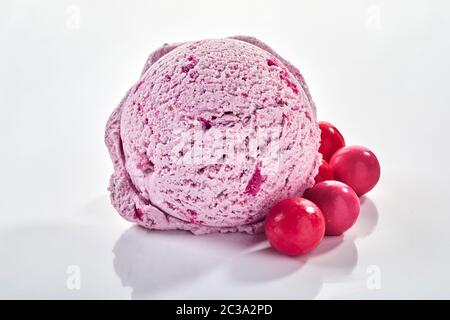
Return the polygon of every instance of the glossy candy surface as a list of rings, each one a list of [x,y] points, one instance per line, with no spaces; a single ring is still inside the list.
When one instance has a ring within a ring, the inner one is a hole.
[[[318,173],[315,178],[315,183],[317,183],[328,180],[333,180],[334,178],[334,176],[331,168],[328,163],[324,160],[322,158]]]
[[[362,196],[372,189],[377,183],[380,177],[380,165],[378,160],[374,153],[365,147],[359,146],[348,146],[339,150],[335,153],[330,161],[330,166],[333,171],[335,180],[341,181],[351,187],[355,191],[358,196]]]
[[[283,200],[277,204],[272,208],[267,216],[265,223],[265,229],[266,235],[271,245],[280,252],[290,256],[295,256],[305,254],[315,249],[324,236],[325,228],[325,222],[324,217],[320,209],[312,202],[303,198],[296,197]]]
[[[342,182],[334,181],[325,181],[315,185],[315,186],[305,192],[304,197],[312,201],[319,207],[325,218],[326,228],[325,235],[334,236],[340,235],[349,229],[356,221],[360,211],[360,202],[355,192],[349,187]]]
[[[332,124],[324,121],[320,121],[319,126],[321,133],[321,140],[320,144],[319,151],[323,156],[323,159],[328,162],[335,152],[341,148],[345,146],[345,141],[342,135],[336,127]]]

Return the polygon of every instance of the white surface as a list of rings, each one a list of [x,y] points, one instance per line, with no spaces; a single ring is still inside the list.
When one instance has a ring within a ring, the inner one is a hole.
[[[450,260],[449,147],[448,138],[450,57],[448,1],[234,1],[161,1],[151,5],[149,1],[0,1],[0,133],[2,138],[0,192],[0,298],[384,298],[450,298]],[[103,131],[108,116],[127,90],[136,80],[148,54],[162,43],[235,35],[253,35],[266,42],[301,69],[309,85],[321,119],[333,122],[340,128],[349,143],[367,145],[378,155],[382,166],[382,180],[364,201],[360,221],[344,238],[327,238],[313,255],[295,259],[284,257],[269,249],[261,236],[231,235],[213,235],[197,237],[181,232],[145,232],[122,220],[110,205],[106,189],[112,168],[103,140]],[[73,265],[80,270],[81,289],[70,290],[67,285]]]

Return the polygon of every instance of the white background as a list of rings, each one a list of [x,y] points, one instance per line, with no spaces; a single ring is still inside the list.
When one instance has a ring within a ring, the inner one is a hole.
[[[0,123],[1,148],[0,167],[0,298],[229,298],[233,299],[250,298],[296,299],[301,298],[450,298],[450,251],[449,132],[450,70],[449,1],[360,1],[194,1],[3,1],[0,5]],[[305,77],[317,106],[319,118],[333,122],[340,128],[348,143],[367,145],[378,155],[382,168],[382,176],[378,186],[364,198],[360,219],[355,227],[343,237],[326,239],[314,253],[300,258],[283,257],[267,247],[263,236],[233,235],[194,236],[183,232],[145,232],[122,220],[110,204],[107,187],[112,165],[103,142],[104,127],[109,115],[131,85],[136,81],[148,54],[163,43],[229,36],[244,34],[258,37],[300,68]],[[77,289],[73,276],[79,275],[81,287]]]

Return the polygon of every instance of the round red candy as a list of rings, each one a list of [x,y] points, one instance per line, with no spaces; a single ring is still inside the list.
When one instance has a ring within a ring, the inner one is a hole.
[[[329,180],[333,180],[334,178],[333,172],[331,168],[327,162],[326,161],[322,159],[321,162],[318,173],[315,178],[315,183],[320,183],[318,182]]]
[[[355,191],[358,196],[362,196],[373,188],[377,183],[380,177],[380,167],[378,159],[373,152],[366,148],[361,146],[348,146],[339,150],[335,153],[330,161],[330,165],[333,171],[335,179],[344,183],[351,187]]]
[[[319,126],[321,133],[321,140],[319,148],[319,152],[323,155],[323,159],[328,162],[336,151],[345,146],[345,141],[342,135],[336,127],[332,124],[324,121],[320,121]]]
[[[317,184],[313,187],[305,192],[304,197],[315,203],[321,210],[325,218],[326,229],[325,234],[329,236],[335,236],[340,235],[349,229],[356,221],[360,211],[360,203],[357,195],[350,187],[341,182],[335,181],[325,181]]]
[[[289,256],[295,256],[305,254],[311,251],[318,246],[324,235],[325,229],[325,222],[324,217],[321,211],[315,204],[308,200],[296,197],[283,200],[274,206],[270,211],[265,220],[265,229],[266,235],[271,245],[277,250]]]

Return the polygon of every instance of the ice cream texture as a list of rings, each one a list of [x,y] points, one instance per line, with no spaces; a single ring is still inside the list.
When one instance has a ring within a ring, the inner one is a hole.
[[[216,232],[242,232],[253,233],[261,231],[264,218],[272,206],[283,199],[300,195],[313,184],[321,161],[319,153],[320,132],[316,120],[316,110],[307,86],[299,70],[262,42],[252,37],[237,36],[235,37],[164,45],[149,56],[139,80],[126,94],[107,122],[105,139],[114,167],[109,186],[112,204],[122,217],[149,229],[165,230],[182,229],[197,234]]]

